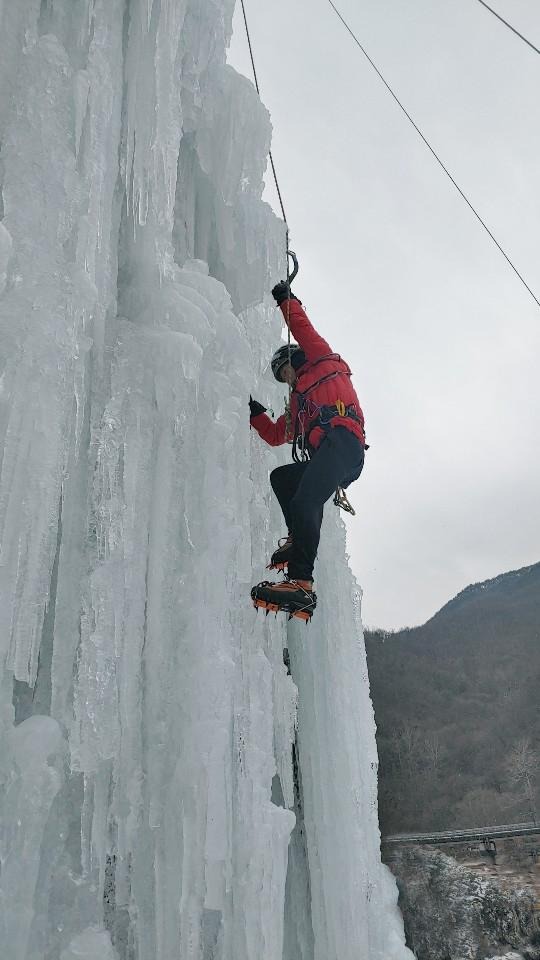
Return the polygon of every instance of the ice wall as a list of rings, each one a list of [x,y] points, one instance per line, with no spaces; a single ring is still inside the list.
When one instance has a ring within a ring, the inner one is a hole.
[[[246,399],[250,391],[278,406],[281,397],[267,374],[268,358],[280,336],[280,323],[265,293],[284,271],[284,227],[260,199],[271,124],[250,83],[225,64],[233,1],[224,0],[0,0],[0,532],[0,943],[7,960],[401,960],[406,957],[394,889],[380,863],[376,814],[376,756],[356,590],[345,560],[344,528],[328,513],[318,574],[326,585],[310,631],[254,615],[248,596],[281,529],[268,489],[268,472],[277,457],[249,434]],[[283,663],[283,646],[289,647],[291,676]]]

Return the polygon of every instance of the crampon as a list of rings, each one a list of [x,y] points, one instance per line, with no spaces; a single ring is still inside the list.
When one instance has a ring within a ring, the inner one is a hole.
[[[289,619],[295,617],[309,623],[316,606],[317,600],[316,594],[311,590],[304,588],[298,581],[291,580],[280,583],[273,583],[264,581],[253,587],[251,591],[251,595],[255,609],[263,609],[267,615],[271,612],[277,613],[281,611],[289,614]]]
[[[278,541],[278,547],[272,555],[270,562],[265,569],[272,570],[284,571],[288,568],[288,564],[292,555],[293,550],[292,539],[290,536],[286,536]]]

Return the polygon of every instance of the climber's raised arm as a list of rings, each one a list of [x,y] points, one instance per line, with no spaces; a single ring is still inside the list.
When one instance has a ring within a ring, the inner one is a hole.
[[[306,360],[310,362],[332,354],[332,349],[326,340],[316,331],[303,308],[302,304],[296,296],[291,293],[288,285],[285,281],[281,281],[272,289],[272,295],[280,307],[285,320],[288,324],[292,335],[305,353]]]

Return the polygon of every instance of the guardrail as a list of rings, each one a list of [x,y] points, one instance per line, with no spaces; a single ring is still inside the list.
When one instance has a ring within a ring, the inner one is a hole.
[[[535,822],[505,825],[499,825],[456,831],[449,831],[412,834],[399,834],[382,837],[381,842],[385,845],[414,844],[430,844],[437,845],[447,843],[455,843],[478,840],[484,840],[532,835],[540,835],[540,824]]]

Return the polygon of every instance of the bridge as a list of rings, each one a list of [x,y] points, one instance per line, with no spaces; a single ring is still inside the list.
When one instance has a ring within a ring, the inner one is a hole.
[[[536,822],[500,825],[462,830],[422,833],[409,833],[390,835],[381,838],[382,845],[392,846],[410,844],[425,844],[440,845],[446,843],[458,843],[470,841],[482,841],[486,843],[491,840],[523,836],[540,835],[540,824]]]

